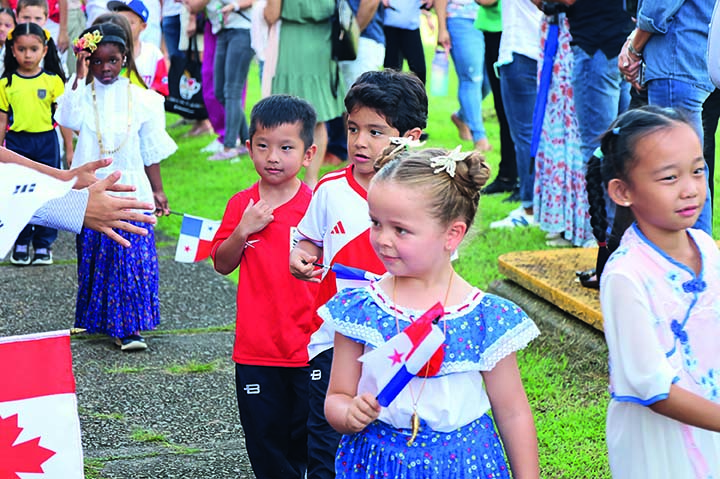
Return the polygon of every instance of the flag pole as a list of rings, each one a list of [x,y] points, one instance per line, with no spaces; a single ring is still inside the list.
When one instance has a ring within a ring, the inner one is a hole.
[[[171,210],[170,211],[169,213],[172,215],[185,216],[185,214],[184,213]]]

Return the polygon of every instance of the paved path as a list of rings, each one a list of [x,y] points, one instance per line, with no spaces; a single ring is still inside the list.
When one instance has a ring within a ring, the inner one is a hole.
[[[121,353],[108,338],[97,336],[75,337],[72,342],[73,362],[76,380],[87,478],[185,478],[192,479],[253,478],[246,454],[235,400],[233,363],[230,359],[233,339],[235,286],[213,271],[209,262],[191,265],[174,263],[174,241],[159,241],[161,284],[161,326],[148,337],[149,350],[138,353]],[[73,326],[76,289],[76,261],[73,235],[62,232],[54,248],[55,265],[42,267],[14,267],[6,257],[0,266],[0,336],[65,329]]]

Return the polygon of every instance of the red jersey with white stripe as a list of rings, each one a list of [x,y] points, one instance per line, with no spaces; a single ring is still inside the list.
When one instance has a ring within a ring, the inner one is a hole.
[[[308,240],[323,249],[322,263],[327,266],[337,263],[366,270],[379,275],[385,273],[385,267],[372,249],[369,239],[370,222],[367,201],[367,192],[354,178],[352,164],[346,168],[329,173],[319,181],[307,211],[297,228],[298,238]],[[332,270],[325,274],[316,298],[316,309],[327,302],[337,292],[338,288],[362,286],[359,284],[338,283]],[[331,347],[335,333],[324,325],[311,338],[309,353],[310,358]],[[323,322],[316,314],[317,327]]]

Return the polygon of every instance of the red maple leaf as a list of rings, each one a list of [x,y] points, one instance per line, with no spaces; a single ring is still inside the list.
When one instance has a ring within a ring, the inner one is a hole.
[[[18,415],[16,414],[7,418],[0,417],[0,479],[20,479],[17,473],[43,473],[42,464],[55,454],[55,452],[39,445],[40,437],[34,438],[25,442],[13,445],[23,429],[18,427]]]

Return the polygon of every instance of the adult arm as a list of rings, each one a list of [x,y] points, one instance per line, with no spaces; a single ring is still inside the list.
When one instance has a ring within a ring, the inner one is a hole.
[[[516,359],[516,354],[512,353],[501,360],[489,371],[482,373],[495,422],[503,442],[514,478],[519,479],[531,478],[535,479],[539,478],[539,465],[537,435],[531,410],[523,387]]]
[[[376,13],[381,0],[361,0],[356,15],[356,20],[358,24],[360,31],[364,31],[372,20]]]
[[[272,25],[273,24],[280,19],[281,14],[282,10],[282,0],[268,0],[264,10],[264,18],[268,25]]]
[[[437,44],[443,47],[447,53],[450,51],[451,45],[451,41],[447,26],[447,4],[448,0],[435,0],[434,7],[438,21],[438,35]]]
[[[188,9],[191,14],[197,14],[203,11],[209,2],[209,0],[183,0],[183,2]]]
[[[59,31],[57,40],[56,45],[59,52],[64,52],[68,49],[69,45],[69,39],[67,26],[68,14],[68,9],[67,0],[58,0],[59,16]]]
[[[322,256],[323,250],[312,242],[308,240],[300,240],[291,251],[289,261],[290,272],[294,277],[311,282],[321,282],[322,269],[318,269],[312,264],[318,261]]]
[[[374,396],[369,393],[358,395],[357,389],[362,369],[362,365],[358,359],[363,353],[363,345],[352,340],[336,332],[334,342],[333,360],[324,411],[327,421],[336,431],[342,434],[352,434],[362,430],[379,416],[381,407]]]
[[[127,223],[129,221],[155,224],[156,220],[153,216],[134,211],[138,209],[152,210],[152,205],[132,198],[116,197],[107,194],[120,178],[120,172],[115,172],[104,179],[83,190],[72,190],[63,197],[49,201],[35,213],[30,223],[42,225],[79,233],[82,226],[89,228],[104,234],[124,247],[130,246],[130,242],[118,234],[114,229],[122,230],[131,233],[143,235],[148,234],[146,229]]]

